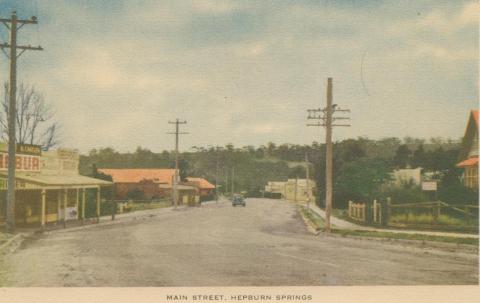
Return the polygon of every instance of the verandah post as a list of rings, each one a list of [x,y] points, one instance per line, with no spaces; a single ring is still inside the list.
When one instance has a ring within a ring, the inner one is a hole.
[[[68,189],[64,189],[64,195],[63,212],[63,227],[66,228],[67,211],[67,205],[68,193]]]
[[[100,198],[101,200],[100,192],[101,194],[100,186],[97,186],[97,192],[96,211],[97,223],[99,223],[100,219],[100,209],[101,211],[100,204]]]
[[[85,214],[86,198],[86,190],[84,187],[82,190],[82,225],[84,224],[85,218]]]
[[[41,200],[42,204],[41,209],[41,227],[43,231],[45,229],[46,221],[46,191],[47,190],[43,189],[41,191]]]

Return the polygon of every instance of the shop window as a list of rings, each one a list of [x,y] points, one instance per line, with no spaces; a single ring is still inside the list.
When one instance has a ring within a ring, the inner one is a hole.
[[[477,188],[478,186],[478,167],[467,167],[465,170],[465,186],[469,188]]]

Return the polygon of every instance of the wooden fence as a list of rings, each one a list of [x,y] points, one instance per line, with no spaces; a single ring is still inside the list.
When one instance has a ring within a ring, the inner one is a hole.
[[[376,225],[400,227],[414,227],[437,228],[441,227],[446,228],[461,228],[474,231],[478,229],[478,205],[451,205],[441,201],[426,202],[418,203],[391,203],[390,199],[386,199],[385,201],[379,202],[375,200],[370,203],[349,201],[348,208],[348,217],[357,222],[372,225]]]

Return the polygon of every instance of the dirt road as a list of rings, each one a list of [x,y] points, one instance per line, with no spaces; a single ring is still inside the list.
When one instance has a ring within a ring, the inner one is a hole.
[[[301,218],[293,205],[283,201],[263,199],[248,199],[246,207],[233,207],[227,203],[214,204],[183,210],[159,212],[156,216],[86,229],[63,232],[55,232],[27,241],[23,247],[5,260],[7,264],[6,272],[0,279],[8,286],[259,286],[294,285],[386,285],[451,284],[478,284],[478,251],[452,245],[441,248],[433,248],[418,243],[392,242],[321,235],[317,236],[308,233]]]

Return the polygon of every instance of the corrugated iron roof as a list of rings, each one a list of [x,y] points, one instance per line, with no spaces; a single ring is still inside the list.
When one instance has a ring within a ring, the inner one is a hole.
[[[155,183],[164,183],[171,184],[175,173],[175,169],[98,169],[98,171],[107,175],[110,175],[115,183],[137,183],[144,180],[151,180]]]
[[[478,165],[478,162],[479,158],[477,157],[474,157],[470,158],[461,162],[456,165],[458,167],[464,167]]]
[[[197,186],[201,189],[214,189],[215,187],[214,185],[209,182],[205,179],[204,178],[190,177],[186,177],[187,181],[192,182],[194,182],[198,184]]]

